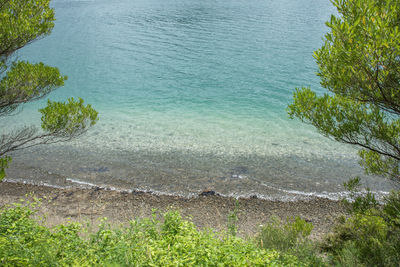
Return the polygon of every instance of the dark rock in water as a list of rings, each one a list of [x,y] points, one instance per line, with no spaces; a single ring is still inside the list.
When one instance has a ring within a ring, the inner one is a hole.
[[[231,170],[235,173],[240,174],[248,174],[249,172],[248,168],[244,166],[238,166],[232,169],[234,170]]]
[[[103,167],[105,166],[99,168],[98,167],[97,172],[101,172],[100,173],[109,171],[108,167]]]
[[[249,174],[249,171],[247,167],[243,166],[238,166],[234,168],[233,168],[231,172],[230,173],[230,177],[232,178],[236,178],[241,179],[247,177],[245,176]]]
[[[108,172],[109,170],[109,168],[104,166],[102,166],[98,168],[94,167],[83,168],[79,168],[79,171],[84,172],[89,172],[87,173],[94,172],[101,173]]]
[[[198,195],[201,196],[213,196],[218,194],[214,191],[212,190],[211,190],[206,190],[202,192]]]
[[[256,195],[252,195],[248,198],[253,199],[258,199],[258,196]]]

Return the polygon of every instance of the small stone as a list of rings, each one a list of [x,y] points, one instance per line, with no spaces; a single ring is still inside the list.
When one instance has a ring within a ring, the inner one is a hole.
[[[216,195],[216,192],[212,190],[206,190],[202,192],[198,195],[203,196],[212,196]]]

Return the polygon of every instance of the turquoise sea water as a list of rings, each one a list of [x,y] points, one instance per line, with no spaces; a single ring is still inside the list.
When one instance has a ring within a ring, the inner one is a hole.
[[[53,34],[19,51],[19,58],[56,66],[69,77],[67,84],[50,95],[51,100],[64,100],[69,97],[82,97],[99,111],[100,122],[84,136],[70,143],[41,147],[15,154],[7,179],[63,186],[90,184],[126,190],[147,190],[162,193],[190,196],[205,190],[213,190],[225,195],[244,196],[256,195],[267,198],[287,199],[315,194],[335,198],[342,192],[341,182],[363,173],[357,163],[358,158],[353,148],[335,143],[321,136],[311,127],[288,118],[286,108],[296,87],[308,86],[322,93],[316,73],[317,67],[311,54],[322,45],[322,38],[327,29],[324,24],[335,11],[329,0],[109,0],[52,0],[57,19]],[[45,105],[44,100],[27,105],[17,117],[24,123],[39,123],[40,119],[37,109]],[[375,190],[389,191],[391,185],[376,177],[364,177],[364,182]],[[15,116],[2,119],[16,121]]]

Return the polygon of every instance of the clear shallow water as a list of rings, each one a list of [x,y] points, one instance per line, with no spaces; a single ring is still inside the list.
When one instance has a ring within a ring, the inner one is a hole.
[[[328,0],[264,0],[213,1],[181,0],[155,0],[87,1],[53,0],[57,20],[52,35],[21,50],[19,57],[56,66],[70,77],[65,86],[50,95],[50,99],[57,100],[80,96],[99,110],[100,122],[84,136],[68,144],[40,147],[14,155],[14,162],[9,171],[9,178],[62,186],[86,183],[129,190],[136,189],[189,196],[205,190],[214,190],[226,195],[242,196],[257,195],[262,197],[283,199],[316,194],[335,198],[342,190],[342,182],[363,172],[358,166],[356,153],[352,148],[334,143],[318,135],[314,129],[289,118],[285,110],[296,86],[309,86],[322,92],[315,74],[317,68],[311,53],[322,45],[322,37],[327,29],[324,24],[335,11]],[[36,110],[44,105],[44,100],[26,106],[18,117],[24,123],[40,123],[40,117]],[[364,182],[375,190],[389,191],[391,185],[377,177],[364,177]],[[16,117],[1,119],[4,123]]]

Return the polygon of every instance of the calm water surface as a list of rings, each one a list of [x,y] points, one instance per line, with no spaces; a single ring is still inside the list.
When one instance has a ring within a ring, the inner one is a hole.
[[[19,58],[56,66],[69,77],[65,87],[59,89],[50,95],[51,100],[64,100],[69,97],[82,97],[99,111],[100,122],[84,136],[70,143],[40,147],[14,155],[14,161],[9,171],[9,179],[63,186],[91,184],[127,190],[135,189],[188,196],[194,195],[204,190],[214,190],[224,195],[243,196],[256,195],[267,198],[290,199],[315,194],[334,198],[340,195],[342,182],[361,173],[355,150],[322,137],[311,127],[289,119],[286,110],[296,86],[308,86],[323,93],[315,74],[317,67],[312,56],[314,50],[321,46],[323,34],[328,30],[324,24],[335,11],[329,0],[94,0],[90,1],[70,0],[53,0],[57,20],[52,35],[20,50]],[[44,100],[26,106],[17,117],[24,123],[41,123],[37,109],[46,105]],[[391,186],[377,177],[364,177],[364,182],[375,190],[388,190]],[[14,115],[1,121],[16,120]]]

